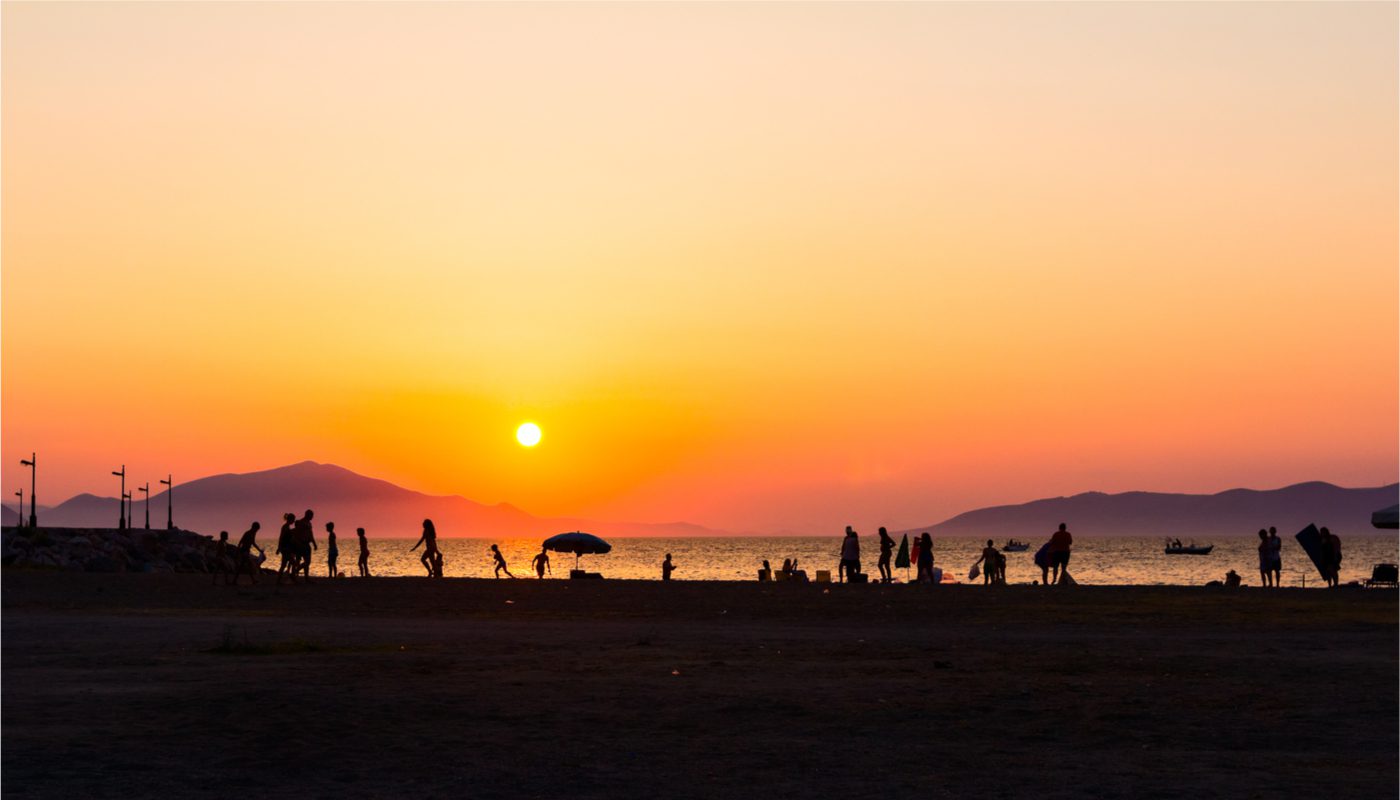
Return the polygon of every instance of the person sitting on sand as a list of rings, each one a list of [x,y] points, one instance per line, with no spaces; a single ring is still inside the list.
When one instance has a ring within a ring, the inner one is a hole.
[[[540,553],[536,555],[532,561],[532,568],[536,571],[538,579],[544,579],[547,570],[552,575],[552,569],[550,565],[550,559],[546,550],[542,549]]]
[[[1228,571],[1224,581],[1224,586],[1227,588],[1239,588],[1241,584],[1241,576],[1233,569]]]
[[[1281,586],[1281,547],[1282,543],[1277,534],[1276,528],[1271,526],[1269,529],[1269,538],[1270,570],[1273,575],[1273,585],[1276,589]]]
[[[1058,529],[1051,537],[1047,553],[1049,557],[1049,564],[1052,575],[1051,583],[1058,583],[1060,574],[1067,569],[1070,558],[1070,552],[1072,545],[1072,534],[1068,531],[1065,523],[1060,523]]]
[[[284,516],[284,522],[281,528],[275,553],[281,555],[281,563],[278,570],[277,585],[281,585],[284,573],[288,574],[291,582],[296,583],[296,559],[293,528],[296,518],[294,513],[288,511]]]
[[[303,517],[295,521],[293,528],[294,542],[295,546],[294,552],[306,582],[309,582],[312,551],[318,548],[314,535],[312,520],[314,513],[311,509],[307,509]]]
[[[661,566],[662,574],[662,580],[668,583],[671,579],[671,575],[675,568],[674,564],[672,562],[672,555],[667,552]]]
[[[838,570],[838,582],[844,582],[847,577],[860,573],[860,552],[857,534],[851,526],[847,526],[844,539],[841,548],[841,555]]]
[[[515,576],[508,570],[506,562],[497,545],[493,543],[490,547],[493,555],[495,570],[495,577],[499,578],[502,571],[513,580]]]
[[[237,585],[239,577],[246,568],[252,583],[257,584],[257,572],[251,556],[251,550],[256,549],[260,558],[265,556],[263,550],[255,544],[256,535],[260,528],[260,523],[254,521],[251,525],[250,529],[243,534],[237,545],[235,567],[231,583]]]
[[[411,548],[410,552],[415,550],[421,545],[425,548],[420,561],[427,571],[429,577],[433,577],[434,573],[433,563],[435,559],[435,555],[438,551],[435,528],[431,520],[426,518],[423,522],[423,531],[417,543]]]
[[[1270,547],[1267,530],[1259,529],[1258,534],[1260,541],[1257,548],[1258,554],[1259,569],[1263,587],[1269,587],[1272,585],[1271,580],[1272,576],[1270,568],[1271,559],[1269,551]]]
[[[983,549],[979,558],[974,564],[981,564],[984,585],[996,582],[997,572],[996,564],[1000,553],[995,547],[993,540],[989,539]]]
[[[338,549],[333,522],[327,522],[326,525],[328,549],[327,550],[327,564],[329,577],[336,577],[338,573],[337,567],[338,553]]]
[[[925,532],[916,540],[918,547],[917,570],[917,582],[934,583],[933,565],[934,561],[932,540],[929,533]]]
[[[888,583],[892,582],[891,561],[896,542],[889,535],[885,527],[880,527],[878,531],[880,551],[877,567],[882,582]]]
[[[368,566],[369,550],[365,530],[364,528],[357,528],[357,534],[359,545],[358,568],[361,577],[370,577],[370,571]]]

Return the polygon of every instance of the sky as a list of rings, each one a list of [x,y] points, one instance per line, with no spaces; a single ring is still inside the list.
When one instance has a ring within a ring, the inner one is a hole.
[[[258,470],[313,458],[424,491],[602,520],[689,521],[733,531],[823,533],[854,524],[918,527],[979,506],[1094,490],[1214,491],[1319,480],[1366,487],[1396,481],[1400,456],[1400,182],[1397,170],[1397,6],[1392,3],[892,3],[888,4],[4,3],[0,12],[0,491],[29,485],[19,459],[39,451],[41,504],[86,491],[113,496],[122,464],[136,481]],[[528,419],[544,432],[536,448],[520,447],[513,431]]]

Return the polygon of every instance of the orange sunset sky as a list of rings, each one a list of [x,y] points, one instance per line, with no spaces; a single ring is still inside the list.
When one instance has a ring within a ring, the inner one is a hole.
[[[332,462],[418,490],[513,503],[535,514],[647,521],[686,520],[732,530],[830,532],[845,524],[916,526],[977,506],[1090,490],[1213,491],[1315,480],[1372,486],[1396,480],[1400,415],[1396,3],[693,4],[3,3],[2,435],[4,495],[29,484],[18,459],[40,451],[40,501],[52,504],[82,490],[113,496],[122,463],[137,481],[267,468],[305,459]],[[526,450],[513,437],[523,420],[539,423],[544,441]]]

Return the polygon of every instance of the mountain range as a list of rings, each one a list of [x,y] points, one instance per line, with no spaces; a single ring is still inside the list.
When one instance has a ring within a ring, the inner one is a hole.
[[[235,537],[254,519],[275,532],[284,513],[315,509],[318,531],[326,521],[336,521],[342,535],[353,535],[355,527],[364,527],[375,536],[417,537],[423,518],[432,518],[441,536],[542,536],[574,529],[616,536],[721,536],[733,533],[683,522],[660,523],[606,522],[566,517],[537,517],[506,503],[487,505],[459,496],[427,495],[333,465],[308,461],[259,472],[214,475],[174,487],[174,521],[179,528],[207,533],[228,530]],[[929,531],[937,535],[1035,538],[1047,534],[1061,521],[1078,535],[1194,536],[1246,534],[1271,524],[1287,535],[1311,522],[1333,527],[1339,534],[1369,532],[1371,512],[1395,504],[1400,487],[1345,488],[1322,482],[1309,482],[1272,490],[1235,489],[1210,495],[1137,492],[1110,494],[1095,492],[974,510],[909,532]],[[58,527],[114,527],[119,513],[116,498],[81,494],[53,507],[39,506],[40,524]],[[166,492],[150,497],[151,526],[163,529],[166,517]],[[2,507],[3,525],[14,525],[18,517],[13,507]],[[138,500],[133,511],[138,525],[144,524],[144,503]]]

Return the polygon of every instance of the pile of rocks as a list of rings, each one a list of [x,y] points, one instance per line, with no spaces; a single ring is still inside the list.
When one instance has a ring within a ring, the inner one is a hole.
[[[11,528],[0,533],[0,563],[6,567],[41,568],[94,572],[210,572],[213,566],[214,542],[210,537],[183,530],[44,528]]]

